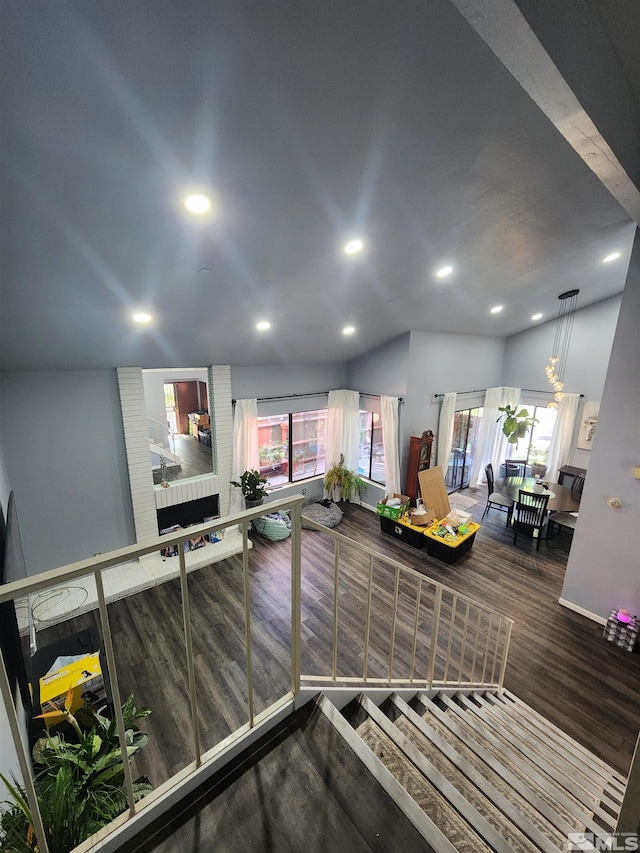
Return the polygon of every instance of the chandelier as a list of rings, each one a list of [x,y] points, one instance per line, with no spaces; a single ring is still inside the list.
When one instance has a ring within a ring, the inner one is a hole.
[[[545,371],[548,380],[554,391],[554,398],[547,408],[558,409],[558,403],[564,399],[564,378],[566,363],[579,290],[574,289],[559,295],[560,304],[552,353]]]

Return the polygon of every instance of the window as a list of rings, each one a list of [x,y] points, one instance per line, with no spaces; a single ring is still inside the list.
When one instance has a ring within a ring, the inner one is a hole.
[[[302,480],[325,473],[327,409],[262,417],[258,417],[258,437],[261,474],[268,478],[268,486],[272,487]]]
[[[511,457],[526,458],[528,465],[535,464],[546,465],[547,457],[555,425],[557,414],[557,410],[550,409],[545,406],[529,406],[525,403],[520,404],[519,408],[527,408],[531,416],[537,419],[529,429],[524,437],[518,441],[517,445],[512,445]]]
[[[364,411],[359,411],[359,425],[360,429],[358,463],[358,474],[380,484],[385,484],[384,451],[382,433],[382,419],[379,413]]]
[[[470,479],[483,411],[483,407],[472,408],[455,412],[454,419],[451,451],[449,465],[445,478],[446,487],[451,491],[470,486]]]

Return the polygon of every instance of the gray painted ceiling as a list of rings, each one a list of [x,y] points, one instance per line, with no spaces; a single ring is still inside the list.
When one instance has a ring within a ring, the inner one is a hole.
[[[505,336],[529,327],[534,311],[555,320],[559,292],[579,286],[579,308],[623,290],[635,224],[448,0],[420,3],[401,0],[236,1],[50,2],[4,0],[0,8],[2,45],[0,369],[75,369],[133,365],[165,367],[219,363],[244,364],[310,363],[350,359],[412,329]],[[179,203],[188,187],[208,188],[215,200],[216,214],[200,221],[189,217]],[[340,245],[351,234],[364,235],[366,252],[346,259]],[[150,329],[133,328],[128,315],[143,306],[156,317]],[[433,271],[447,261],[456,268],[449,278],[438,281]],[[265,316],[273,323],[270,333],[257,333],[254,323]],[[623,253],[619,261],[602,265],[601,259],[614,249]],[[348,339],[340,331],[349,322],[357,329]],[[494,304],[505,305],[499,316],[488,313]]]

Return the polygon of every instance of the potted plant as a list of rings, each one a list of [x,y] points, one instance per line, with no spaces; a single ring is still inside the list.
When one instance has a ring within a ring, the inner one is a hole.
[[[240,481],[231,481],[232,485],[241,489],[245,500],[245,507],[252,508],[261,505],[264,499],[267,495],[267,491],[264,486],[267,482],[267,478],[263,477],[258,470],[246,470],[240,477]]]
[[[503,407],[499,407],[497,410],[503,413],[496,421],[503,419],[502,430],[507,439],[509,444],[517,444],[518,440],[524,438],[532,425],[538,421],[538,419],[530,415],[527,409],[523,408],[518,411],[517,407],[507,404]]]
[[[80,844],[124,811],[128,805],[123,761],[116,722],[106,717],[90,702],[72,713],[73,690],[69,688],[63,710],[44,713],[40,717],[53,721],[64,720],[71,726],[68,734],[48,734],[38,740],[33,748],[34,770],[33,782],[43,820],[48,847],[51,853],[64,853]],[[24,789],[17,781],[0,776],[10,796],[9,806],[0,817],[0,850],[33,853],[40,848],[34,834],[34,822]],[[122,707],[128,760],[148,744],[148,736],[138,730],[135,721],[148,715],[149,709],[136,707],[131,695]],[[133,783],[134,800],[139,800],[153,789],[147,780],[139,780]]]
[[[357,473],[346,468],[344,464],[344,455],[341,453],[339,463],[333,463],[330,469],[326,472],[324,482],[324,487],[332,500],[336,501],[336,495],[340,495],[339,500],[349,503],[352,495],[356,494],[359,498],[366,487],[365,482]]]
[[[547,467],[546,463],[547,459],[547,451],[530,444],[528,457],[532,476],[542,478],[546,477]]]

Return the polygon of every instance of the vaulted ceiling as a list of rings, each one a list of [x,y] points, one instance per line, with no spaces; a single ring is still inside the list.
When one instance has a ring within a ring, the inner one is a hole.
[[[559,293],[578,286],[580,308],[622,291],[635,227],[632,196],[640,184],[633,160],[640,109],[640,11],[636,0],[569,0],[565,3],[502,0],[520,20],[519,31],[575,95],[621,160],[613,182],[577,151],[566,119],[556,121],[544,73],[503,54],[511,35],[474,18],[471,0],[324,0],[317,2],[242,0],[128,0],[121,2],[4,0],[0,7],[1,143],[0,369],[73,369],[136,365],[152,367],[345,361],[412,329],[505,337],[533,325],[532,314],[555,319]],[[603,87],[580,86],[583,44],[564,38],[584,11],[601,45],[586,65],[597,70]],[[184,195],[193,189],[211,196],[211,214],[197,218],[183,208]],[[341,249],[350,236],[363,239],[363,252],[348,257]],[[147,310],[154,319],[144,328],[129,319],[135,310]],[[272,328],[259,333],[254,324],[266,318]],[[445,264],[454,267],[449,277],[435,276]],[[621,256],[608,264],[601,261],[614,251]]]

